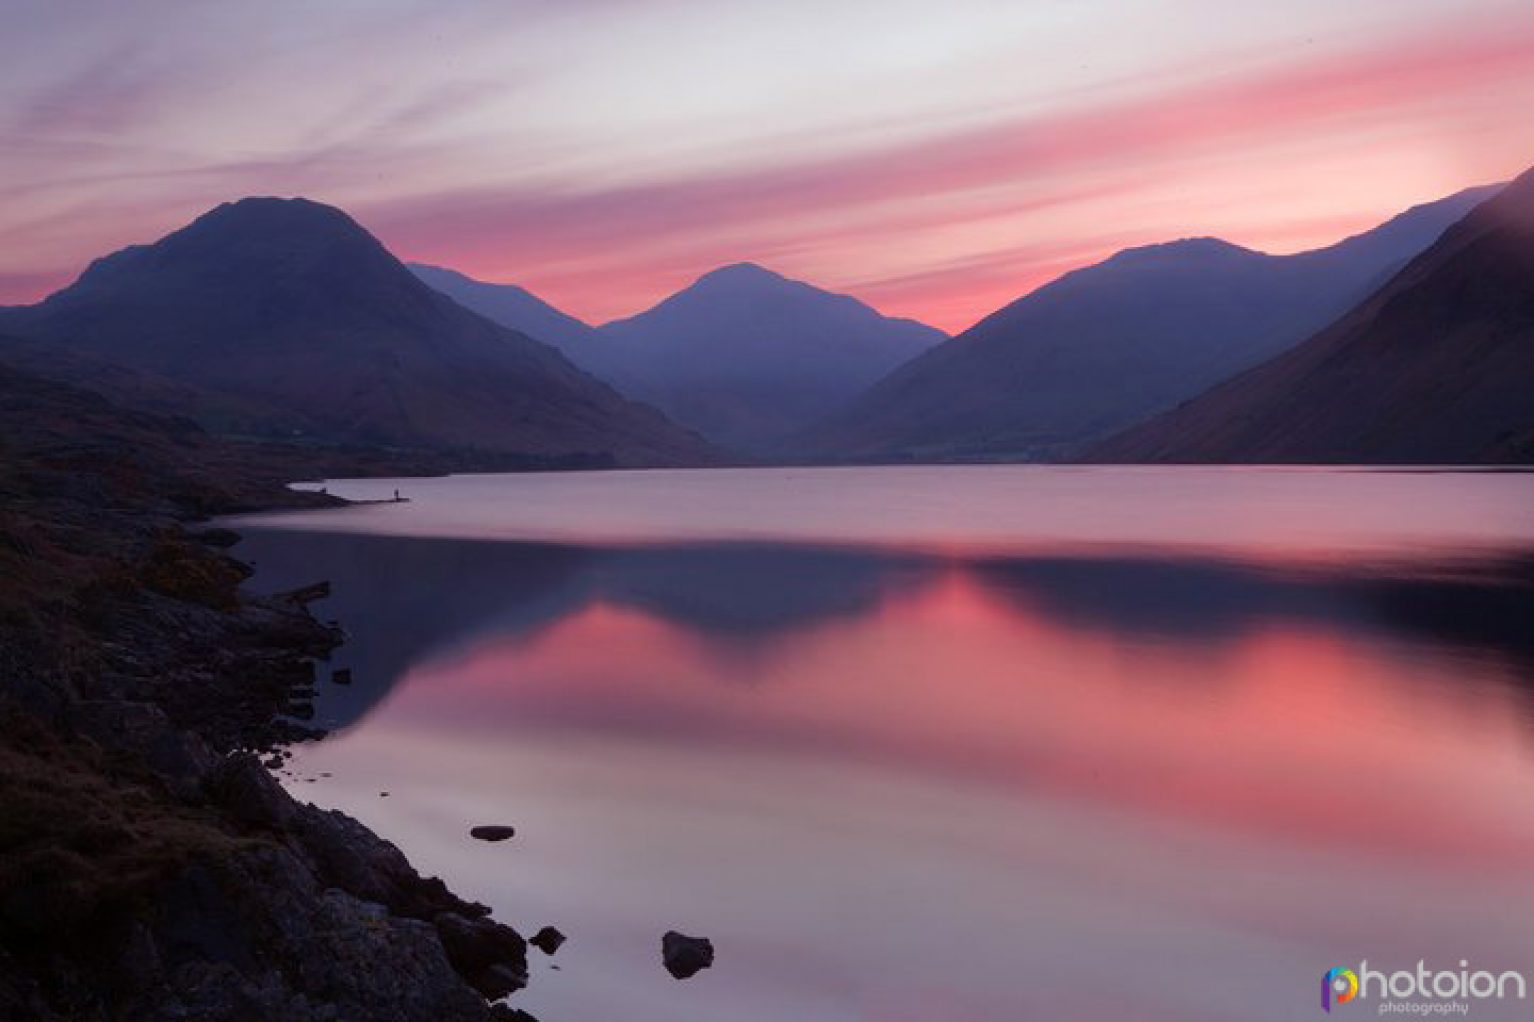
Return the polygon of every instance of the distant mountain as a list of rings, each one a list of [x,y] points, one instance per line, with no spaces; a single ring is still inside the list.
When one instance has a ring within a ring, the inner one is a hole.
[[[422,283],[359,225],[338,209],[300,199],[255,198],[223,205],[152,245],[133,246],[94,262],[77,282],[35,306],[4,311],[0,327],[30,339],[28,369],[49,372],[46,347],[60,351],[54,375],[70,376],[68,364],[112,364],[198,391],[215,421],[223,407],[241,407],[236,426],[352,442],[512,453],[597,463],[675,464],[707,456],[707,445],[650,408],[632,403],[578,369],[553,349],[469,311]],[[251,408],[268,416],[252,423]]]
[[[809,455],[857,459],[999,459],[1044,460],[1069,457],[1086,445],[1183,401],[1303,340],[1358,301],[1496,189],[1480,188],[1414,208],[1380,227],[1327,248],[1289,256],[1271,256],[1207,237],[1127,250],[1040,288],[890,374],[848,408],[807,432],[795,444]]]
[[[420,280],[469,309],[493,321],[557,348],[579,367],[590,370],[585,361],[591,356],[591,346],[599,342],[594,328],[554,307],[525,289],[515,285],[483,282],[448,268],[410,262],[408,267]]]
[[[656,404],[676,420],[721,443],[756,450],[826,414],[901,363],[944,339],[942,332],[909,320],[887,318],[853,297],[830,293],[748,263],[715,270],[646,312],[599,328],[604,347],[587,364],[628,394]]]
[[[1106,442],[1090,453],[1094,459],[1108,461],[1392,463],[1534,462],[1534,173],[1532,169],[1466,217],[1362,304],[1302,345],[1170,412]]]

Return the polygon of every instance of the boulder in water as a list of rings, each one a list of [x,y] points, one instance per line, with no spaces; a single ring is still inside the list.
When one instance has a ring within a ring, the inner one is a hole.
[[[711,941],[705,938],[691,937],[675,931],[668,931],[663,936],[662,944],[663,962],[667,971],[676,979],[687,979],[713,964],[714,950]]]
[[[500,842],[512,838],[515,834],[515,830],[512,826],[502,825],[484,825],[471,828],[470,836],[476,839],[489,842]]]
[[[544,926],[527,942],[550,956],[554,955],[567,938],[557,928],[550,926]]]

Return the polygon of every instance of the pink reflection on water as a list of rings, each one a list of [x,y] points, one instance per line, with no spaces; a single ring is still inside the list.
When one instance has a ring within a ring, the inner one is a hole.
[[[525,929],[556,922],[573,940],[518,1001],[544,1019],[715,1022],[1091,1019],[1164,1021],[1315,1018],[1318,976],[1334,963],[1474,962],[1533,973],[1534,740],[1530,648],[1520,632],[1534,533],[1534,476],[1188,469],[1132,470],[983,468],[583,474],[330,484],[364,499],[404,486],[413,503],[279,518],[290,529],[382,534],[310,537],[290,554],[299,572],[332,571],[373,671],[358,671],[359,723],[300,753],[298,792],[354,814],[400,843],[415,861]],[[659,970],[655,943],[668,926],[709,934],[721,948],[718,968],[680,985]],[[468,825],[513,822],[517,841],[491,848],[465,838]],[[499,540],[561,537],[583,543],[523,556]],[[1476,1007],[1478,1019],[1526,1018],[1525,1005]],[[750,537],[780,545],[697,544]],[[260,561],[282,563],[279,535]]]
[[[750,748],[767,755],[855,760],[885,770],[990,785],[1019,795],[1089,801],[1158,819],[1176,819],[1292,843],[1337,842],[1389,857],[1449,860],[1498,868],[1525,865],[1534,851],[1534,816],[1508,813],[1508,805],[1532,807],[1530,737],[1513,687],[1465,686],[1455,676],[1462,666],[1407,647],[1288,624],[1270,625],[1215,646],[1183,646],[1065,629],[995,596],[960,569],[926,589],[895,595],[868,615],[796,633],[755,658],[734,661],[708,638],[632,609],[597,602],[522,640],[490,639],[455,657],[417,668],[383,713],[423,730],[595,735],[708,749]]]
[[[653,1022],[1062,1018],[1165,1021],[1310,1018],[1317,971],[1336,961],[1470,958],[1513,968],[1534,939],[1534,892],[1525,879],[1534,841],[1534,754],[1516,687],[1496,683],[1498,665],[1460,660],[1419,644],[1279,618],[1199,642],[1064,623],[961,564],[894,588],[859,614],[822,619],[741,651],[734,639],[601,596],[523,635],[492,634],[419,664],[359,727],[303,752],[300,769],[335,771],[335,780],[304,787],[394,836],[416,860],[526,929],[554,921],[573,936],[557,973],[541,967],[520,1003],[542,1017]],[[674,926],[710,934],[722,949],[718,968],[685,985],[669,981],[654,958],[659,930]],[[462,837],[471,822],[515,822],[518,841],[492,849]],[[1481,1018],[1520,1018],[1489,1006]]]

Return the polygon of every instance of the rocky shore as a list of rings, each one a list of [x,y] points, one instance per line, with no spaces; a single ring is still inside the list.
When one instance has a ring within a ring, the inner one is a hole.
[[[338,632],[309,615],[304,593],[258,599],[241,589],[249,569],[223,551],[231,537],[197,524],[214,514],[327,500],[286,490],[281,481],[294,470],[287,451],[215,441],[184,420],[125,412],[89,393],[0,369],[0,1018],[51,1020],[468,1020],[529,1018],[497,1001],[526,984],[526,943],[518,933],[411,867],[399,850],[351,818],[293,800],[262,765],[281,745],[314,736],[294,721],[313,694],[317,666],[341,640]]]

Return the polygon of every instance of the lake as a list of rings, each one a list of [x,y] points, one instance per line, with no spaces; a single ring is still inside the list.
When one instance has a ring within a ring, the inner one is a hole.
[[[237,519],[260,589],[331,580],[335,595],[314,607],[350,634],[334,665],[354,670],[351,686],[322,684],[317,721],[335,733],[298,751],[284,783],[301,798],[349,812],[401,846],[415,864],[528,934],[550,922],[571,937],[553,960],[531,950],[531,988],[513,999],[545,1022],[835,1022],[1318,1019],[1320,977],[1331,966],[1534,971],[1534,474],[1300,469],[992,467],[622,471],[328,482],[330,492],[367,501],[402,492],[410,501]],[[677,983],[659,965],[660,933],[673,928],[714,940],[715,968]],[[1529,1002],[1476,1001],[1473,1019],[1529,1018]],[[470,840],[468,827],[510,822],[519,834],[504,845]],[[1337,1012],[1374,1015],[1363,999]]]

